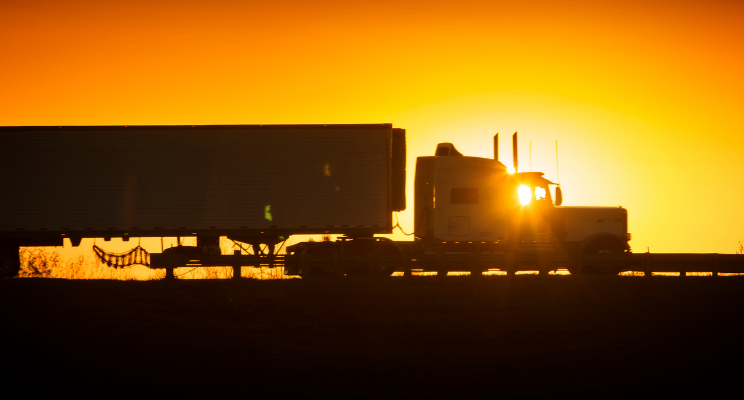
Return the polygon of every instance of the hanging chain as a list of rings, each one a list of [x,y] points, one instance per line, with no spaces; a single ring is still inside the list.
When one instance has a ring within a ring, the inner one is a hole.
[[[97,257],[104,263],[110,267],[119,268],[125,268],[134,265],[143,265],[149,267],[150,265],[150,254],[143,248],[139,245],[128,252],[120,253],[107,252],[96,245],[93,245],[93,250]]]

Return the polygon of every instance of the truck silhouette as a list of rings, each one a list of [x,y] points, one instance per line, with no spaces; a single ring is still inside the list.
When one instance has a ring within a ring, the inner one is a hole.
[[[0,183],[3,193],[0,203],[0,276],[17,276],[21,264],[18,255],[20,246],[61,246],[66,237],[76,247],[83,238],[197,237],[197,246],[176,246],[150,255],[149,267],[165,269],[167,278],[180,266],[234,266],[234,277],[240,277],[240,266],[284,267],[285,274],[307,278],[350,275],[390,275],[395,272],[435,271],[444,277],[449,271],[467,271],[476,276],[490,270],[506,271],[535,270],[542,274],[563,268],[575,273],[614,274],[627,270],[675,270],[740,271],[742,260],[734,255],[634,254],[630,251],[627,210],[621,207],[563,207],[561,188],[537,172],[518,172],[516,156],[516,133],[513,137],[515,173],[498,160],[497,136],[494,141],[494,159],[464,156],[450,143],[438,143],[434,155],[418,157],[415,168],[413,241],[395,241],[374,235],[394,232],[394,213],[406,209],[406,132],[389,124],[322,125],[81,126],[45,127],[0,127]],[[335,241],[308,241],[281,247],[291,235],[342,235]],[[241,244],[242,250],[230,255],[219,254],[219,237],[225,237]]]

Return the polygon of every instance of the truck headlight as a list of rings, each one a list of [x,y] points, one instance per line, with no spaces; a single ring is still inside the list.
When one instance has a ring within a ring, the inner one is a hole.
[[[518,188],[518,195],[519,201],[521,205],[526,205],[530,203],[532,199],[532,191],[530,187],[526,185],[520,185]]]

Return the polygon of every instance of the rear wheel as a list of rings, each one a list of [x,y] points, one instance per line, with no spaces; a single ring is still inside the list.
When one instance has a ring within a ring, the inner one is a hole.
[[[587,245],[581,255],[612,254],[620,254],[624,252],[623,244],[618,240],[611,237],[601,237],[594,240]],[[590,274],[615,275],[620,272],[621,265],[609,262],[589,262],[582,260],[578,260],[581,264],[581,270],[585,273]]]
[[[320,277],[331,276],[336,272],[335,269],[339,265],[334,265],[334,253],[336,253],[337,247],[335,243],[331,242],[310,242],[307,246],[307,253],[309,257],[308,264],[304,267],[305,269],[302,273],[302,279],[310,279]]]
[[[403,259],[402,255],[399,249],[392,241],[386,240],[381,240],[376,243],[375,248],[369,255],[375,264],[372,270],[373,275],[380,276],[390,276],[402,265]]]
[[[362,238],[340,242],[322,242],[306,243],[306,252],[309,258],[307,266],[302,267],[308,269],[307,274],[303,273],[303,278],[336,275],[341,276],[345,275],[354,276],[389,276],[401,267],[403,260],[402,254],[394,242],[387,239]]]
[[[347,243],[344,248],[344,254],[346,261],[345,268],[347,275],[354,276],[391,276],[402,264],[402,254],[396,245],[391,241],[387,239],[357,239]]]

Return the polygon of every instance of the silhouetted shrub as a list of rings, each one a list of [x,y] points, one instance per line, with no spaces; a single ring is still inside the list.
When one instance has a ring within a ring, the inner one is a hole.
[[[19,253],[21,264],[21,271],[19,272],[19,276],[24,277],[51,277],[54,270],[58,268],[60,264],[60,256],[56,251],[48,252],[41,248],[28,248],[22,247]]]

